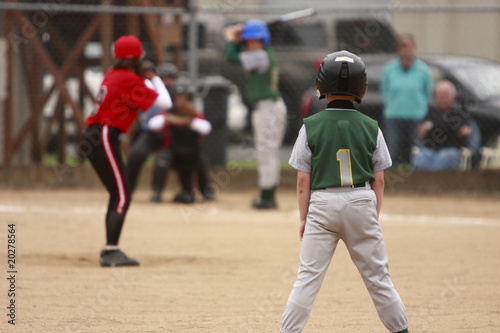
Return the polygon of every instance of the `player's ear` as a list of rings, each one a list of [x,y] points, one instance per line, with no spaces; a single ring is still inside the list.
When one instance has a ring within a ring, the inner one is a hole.
[[[367,90],[367,86],[366,84],[364,92],[360,98],[358,98],[358,104],[361,104],[366,94]]]

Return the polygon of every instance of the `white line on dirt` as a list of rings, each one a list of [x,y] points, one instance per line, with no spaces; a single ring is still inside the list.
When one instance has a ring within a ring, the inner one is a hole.
[[[13,213],[18,214],[29,213],[52,214],[57,214],[64,213],[68,212],[67,209],[62,209],[54,207],[38,206],[31,206],[9,205],[4,204],[0,206],[0,213]],[[89,214],[101,214],[107,210],[101,207],[74,207],[69,209],[69,213],[74,214],[80,214],[84,215]]]
[[[463,225],[495,225],[500,226],[500,222],[498,220],[485,218],[465,217],[443,216],[419,215],[386,214],[381,214],[380,220],[383,222],[399,222],[408,223],[431,224],[440,224]]]
[[[500,221],[495,219],[489,218],[462,217],[452,216],[413,215],[397,214],[383,213],[380,218],[381,222],[428,224],[468,225],[475,225],[500,226]],[[68,210],[56,208],[57,207],[35,206],[26,206],[18,205],[0,204],[0,213],[6,213],[19,214],[28,213],[51,214],[55,214],[68,213],[78,215],[101,214],[105,213],[106,209],[105,207],[73,207]],[[295,217],[299,215],[298,209],[291,211],[283,211],[282,213],[291,215]],[[220,211],[213,208],[208,215],[219,215]]]

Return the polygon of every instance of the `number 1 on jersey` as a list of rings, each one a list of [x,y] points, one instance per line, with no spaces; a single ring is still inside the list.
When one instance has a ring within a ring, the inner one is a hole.
[[[350,149],[341,149],[339,150],[338,150],[336,155],[340,165],[340,170],[341,186],[351,186],[353,185],[352,174],[350,154]]]

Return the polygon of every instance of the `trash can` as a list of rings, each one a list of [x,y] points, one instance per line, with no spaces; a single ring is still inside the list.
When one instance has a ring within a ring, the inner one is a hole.
[[[198,80],[198,89],[199,97],[202,99],[204,116],[212,125],[212,130],[210,134],[204,138],[202,148],[207,156],[211,166],[218,165],[226,165],[226,150],[229,139],[229,134],[227,126],[228,108],[228,101],[231,90],[232,82],[220,75],[203,77]]]

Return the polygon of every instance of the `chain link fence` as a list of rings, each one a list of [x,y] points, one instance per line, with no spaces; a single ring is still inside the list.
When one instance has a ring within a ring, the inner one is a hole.
[[[224,28],[230,24],[241,23],[252,17],[271,22],[282,14],[301,8],[294,1],[290,8],[278,1],[275,7],[246,4],[239,0],[200,2],[196,8],[183,1],[102,1],[13,1],[0,4],[0,106],[2,130],[0,162],[4,164],[42,163],[47,156],[55,155],[60,163],[67,163],[67,156],[74,152],[86,117],[90,113],[103,74],[110,65],[112,42],[122,34],[136,34],[143,41],[147,58],[155,63],[172,62],[198,82],[198,96],[205,106],[204,112],[217,125],[205,143],[205,149],[217,164],[224,164],[228,155],[220,153],[231,145],[252,144],[250,114],[252,107],[245,95],[245,75],[240,66],[228,63],[224,55]],[[475,58],[450,58],[436,53],[456,50],[451,45],[461,38],[454,33],[456,17],[445,18],[441,15],[463,15],[464,10],[478,19],[498,14],[499,8],[480,6],[473,7],[405,6],[398,2],[376,1],[371,5],[334,6],[313,0],[318,16],[297,22],[270,24],[272,43],[280,68],[279,87],[288,109],[287,126],[284,141],[285,148],[292,146],[304,118],[326,107],[316,100],[314,90],[316,70],[320,60],[332,51],[346,49],[360,55],[367,65],[369,89],[360,111],[378,120],[383,125],[383,100],[380,93],[380,78],[384,64],[396,57],[396,35],[400,32],[415,32],[419,43],[418,56],[430,66],[434,81],[447,79],[453,82],[458,92],[458,100],[470,114],[481,137],[476,146],[462,150],[462,169],[500,168],[499,144],[500,122],[500,85],[496,73],[500,74],[500,66],[496,62],[486,63]],[[447,48],[418,31],[410,31],[413,25],[404,22],[441,22],[442,33],[448,37]],[[482,25],[468,25],[469,35],[482,36],[482,32],[496,29],[496,20],[484,19]],[[189,26],[196,28],[197,41],[195,49],[188,47]],[[463,46],[464,52],[453,52],[461,55],[475,56],[474,50]],[[496,59],[500,57],[496,54],[483,54],[485,58]]]

